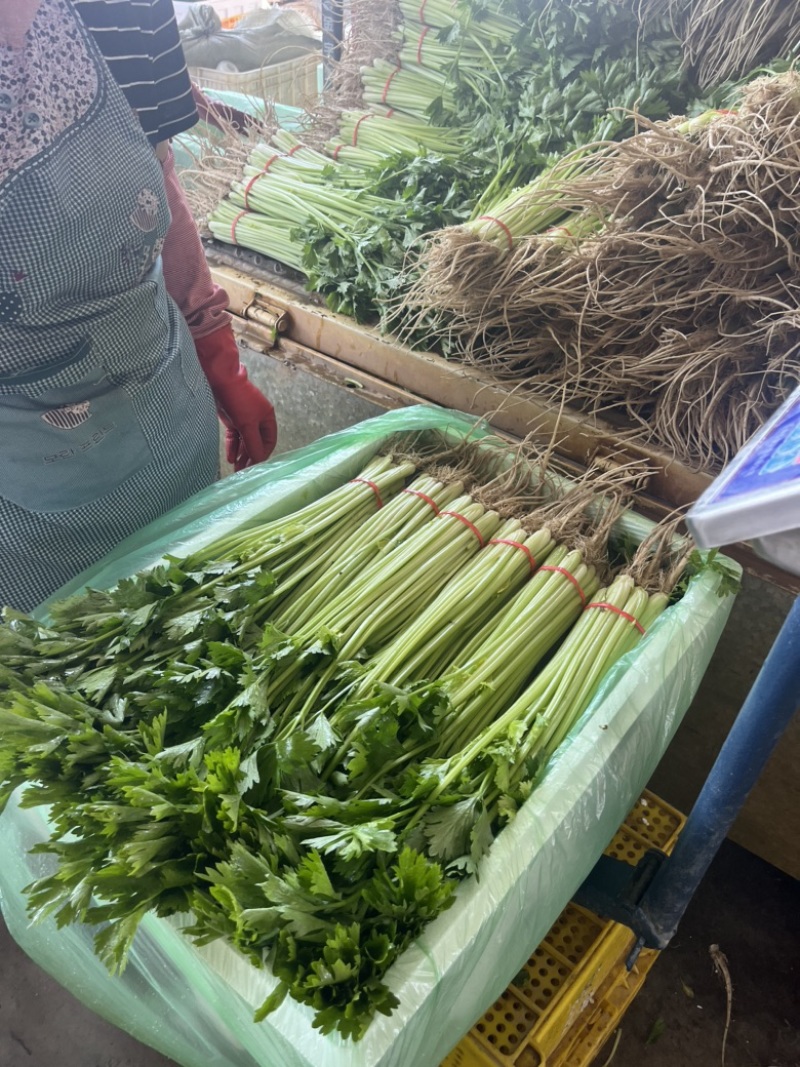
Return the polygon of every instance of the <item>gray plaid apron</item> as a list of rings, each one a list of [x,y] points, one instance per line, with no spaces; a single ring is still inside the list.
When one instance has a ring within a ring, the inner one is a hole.
[[[213,481],[218,470],[218,430],[214,405],[186,325],[162,283],[160,253],[170,220],[161,169],[137,121],[68,0],[44,0],[34,27],[37,43],[15,59],[14,76],[0,80],[0,140],[4,129],[19,140],[29,129],[35,151],[0,181],[0,601],[26,611],[139,527]],[[84,92],[68,125],[63,113],[52,115],[42,94],[42,41],[54,50],[46,92],[69,95],[72,81]]]

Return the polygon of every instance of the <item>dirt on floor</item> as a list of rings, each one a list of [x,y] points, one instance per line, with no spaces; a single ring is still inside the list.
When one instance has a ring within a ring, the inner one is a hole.
[[[724,1067],[800,1067],[800,884],[734,844],[726,843],[718,854],[668,948],[661,953],[643,989],[623,1019],[620,1039],[610,1063],[615,1067],[713,1067],[721,1064],[728,1000],[725,981],[715,967],[711,950],[716,945],[726,960],[731,989],[730,1018],[725,1050]],[[610,1041],[595,1062],[601,1067],[610,1056],[614,1044]]]
[[[739,847],[727,842],[719,853],[688,910],[671,945],[659,957],[638,997],[597,1059],[596,1067],[721,1067],[728,1001],[724,979],[715,970],[710,950],[714,944],[725,957],[732,990],[724,1067],[800,1067],[800,884]],[[4,929],[0,929],[0,1067],[171,1067],[169,1061],[93,1015],[25,957]],[[236,1067],[236,1063],[218,1064],[212,1067]]]

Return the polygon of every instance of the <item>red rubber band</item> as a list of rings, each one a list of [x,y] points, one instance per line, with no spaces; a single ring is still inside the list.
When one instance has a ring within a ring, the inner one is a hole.
[[[258,173],[249,180],[246,185],[244,191],[244,196],[245,208],[249,209],[248,195],[253,184],[264,175],[262,173]]]
[[[270,157],[267,161],[263,168],[263,173],[266,173],[269,169],[273,162],[280,158],[282,154],[278,153]]]
[[[422,0],[419,10],[418,15],[419,21],[422,25],[426,25],[424,18],[424,14],[427,0]]]
[[[556,231],[562,231],[567,234],[567,236],[571,237],[573,236],[571,232],[568,227],[561,225],[557,225],[550,228],[547,232],[552,233]]]
[[[534,559],[529,547],[521,541],[512,541],[511,538],[503,537],[495,537],[488,543],[493,544],[510,544],[512,548],[519,548],[528,558],[530,565],[531,575],[537,568],[537,561]]]
[[[350,483],[359,483],[364,484],[370,487],[374,494],[377,502],[377,507],[380,508],[383,506],[383,502],[380,493],[379,487],[374,482],[367,479],[359,478],[353,478]]]
[[[426,36],[430,32],[431,27],[426,25],[421,33],[418,41],[417,54],[417,62],[421,67],[422,63],[422,57],[421,55],[422,45]]]
[[[393,108],[389,108],[386,113],[387,114],[383,117],[390,118],[395,114],[395,109]]]
[[[337,145],[333,153],[333,160],[337,162],[339,153],[345,144],[341,143]]]
[[[374,117],[374,113],[370,113],[366,112],[360,117],[355,125],[352,138],[352,145],[356,147],[357,141],[358,131],[361,124],[364,120]]]
[[[297,151],[305,147],[306,147],[303,143],[298,143],[292,147],[286,155],[290,157]]]
[[[563,574],[574,586],[578,593],[583,607],[586,608],[587,604],[587,599],[585,594],[576,578],[567,570],[559,566],[545,565],[540,568],[540,572],[546,571]]]
[[[608,610],[618,615],[635,626],[636,629],[643,635],[647,632],[635,617],[621,609],[607,602],[593,602],[585,606],[587,610],[594,608]]]
[[[238,243],[236,236],[236,227],[238,223],[242,216],[248,213],[246,208],[238,213],[232,223],[231,228],[231,236],[233,244],[237,245]]]
[[[440,517],[449,516],[456,518],[473,532],[478,540],[481,547],[484,547],[484,540],[478,528],[468,519],[459,513],[447,510],[447,511],[440,511]]]
[[[509,244],[509,248],[513,250],[513,236],[508,226],[499,219],[495,217],[487,215],[480,216],[480,220],[484,220],[493,222],[501,228],[505,234]]]
[[[398,62],[397,68],[391,72],[386,81],[381,98],[381,104],[387,104],[387,96],[391,82],[395,76],[402,68],[402,64]]]
[[[429,504],[437,516],[440,514],[439,507],[433,499],[422,491],[416,490],[410,488],[406,488],[402,491],[408,494],[417,496]]]

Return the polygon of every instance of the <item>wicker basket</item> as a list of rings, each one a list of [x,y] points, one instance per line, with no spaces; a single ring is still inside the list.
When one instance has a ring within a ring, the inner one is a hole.
[[[257,97],[277,103],[298,107],[308,107],[314,103],[319,94],[319,73],[320,57],[317,51],[298,58],[249,71],[232,73],[207,68],[189,67],[190,77],[202,88],[235,92]]]

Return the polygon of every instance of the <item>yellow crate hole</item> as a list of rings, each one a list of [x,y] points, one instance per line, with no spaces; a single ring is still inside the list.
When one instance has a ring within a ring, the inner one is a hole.
[[[587,1067],[617,1026],[659,953],[644,950],[630,973],[624,964],[634,943],[634,935],[625,927],[603,919],[570,902],[511,985],[446,1059],[441,1067]],[[650,847],[670,852],[685,821],[681,814],[647,791],[633,808],[605,853],[635,866]]]

